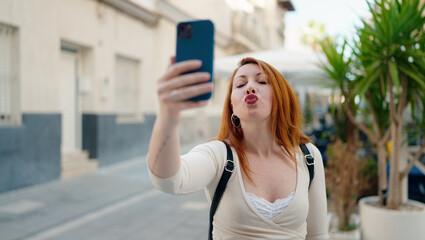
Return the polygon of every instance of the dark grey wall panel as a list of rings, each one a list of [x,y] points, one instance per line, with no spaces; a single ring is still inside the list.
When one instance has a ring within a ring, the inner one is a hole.
[[[143,123],[117,123],[115,115],[90,115],[88,114],[83,116],[83,149],[90,151],[90,158],[97,158],[101,167],[126,160],[135,157],[142,156],[146,154],[155,116],[147,115]]]
[[[89,153],[89,157],[92,158],[97,158],[98,144],[98,130],[97,132],[98,126],[98,115],[90,114],[83,114],[82,119],[82,128],[83,132],[82,137],[82,141],[83,149],[88,151]]]
[[[4,126],[0,127],[0,192],[42,183],[59,178],[61,165],[60,158],[61,132],[61,114],[22,114],[22,126]]]
[[[59,178],[61,170],[61,114],[23,114],[22,125],[18,126],[0,126],[0,192],[6,191],[41,183],[47,182]],[[104,166],[123,161],[135,157],[142,156],[146,154],[155,116],[146,116],[144,123],[117,124],[115,115],[97,115],[83,114],[83,149],[88,150],[91,158],[97,158],[100,166]]]

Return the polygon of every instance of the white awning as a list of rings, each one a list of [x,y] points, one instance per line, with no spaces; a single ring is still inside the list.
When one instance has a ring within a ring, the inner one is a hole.
[[[326,81],[323,76],[323,71],[319,66],[320,62],[325,60],[323,54],[305,50],[306,51],[293,51],[281,48],[279,49],[255,52],[225,57],[216,59],[214,63],[214,73],[216,77],[226,79],[230,77],[240,60],[245,57],[253,57],[265,61],[277,69],[290,83],[294,88],[298,87],[309,88],[314,86],[314,89],[321,88],[326,89],[325,85]]]
[[[264,61],[268,63],[278,70],[288,81],[297,92],[302,93],[313,92],[317,94],[331,94],[332,90],[330,86],[332,82],[324,77],[324,72],[319,65],[321,61],[325,61],[325,56],[321,53],[316,53],[311,50],[295,51],[281,48],[279,49],[256,52],[242,54],[220,58],[216,59],[214,63],[214,74],[217,79],[228,79],[231,75],[241,59],[245,57],[253,57]],[[304,98],[300,100],[304,103]]]

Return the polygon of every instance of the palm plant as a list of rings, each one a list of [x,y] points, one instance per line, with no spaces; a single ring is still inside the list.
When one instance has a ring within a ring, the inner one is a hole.
[[[407,106],[414,103],[419,95],[425,90],[425,54],[423,50],[425,41],[425,18],[421,17],[425,7],[419,0],[374,0],[374,5],[368,3],[372,18],[371,22],[363,21],[363,27],[358,30],[359,40],[354,48],[356,57],[364,68],[363,73],[354,90],[358,94],[363,96],[379,94],[389,110],[390,132],[393,149],[390,156],[390,166],[391,164],[388,203],[388,209],[398,209],[402,202],[401,195],[401,180],[410,169],[399,170],[403,120],[403,114]],[[408,169],[419,158],[411,159]],[[419,153],[419,157],[425,146],[423,145]]]
[[[348,112],[355,112],[357,107],[354,100],[355,95],[351,93],[354,88],[355,82],[350,79],[350,76],[354,76],[353,75],[350,68],[352,63],[352,59],[344,57],[344,53],[347,46],[347,42],[345,42],[340,48],[333,39],[328,37],[323,40],[320,44],[322,50],[326,57],[328,63],[322,63],[321,65],[325,72],[328,79],[332,80],[332,88],[339,90],[340,94],[344,97],[344,105],[346,109],[338,109],[338,111],[340,118]],[[346,122],[340,132],[346,131],[346,135],[343,137],[346,142],[355,149],[357,145],[354,141],[356,140],[354,131],[355,129],[351,122],[347,122],[343,121]]]
[[[414,109],[411,113],[423,108],[425,85],[425,52],[421,49],[425,48],[425,33],[424,29],[425,19],[421,16],[424,11],[425,6],[417,0],[374,0],[374,4],[368,3],[372,17],[370,21],[363,20],[363,27],[358,29],[358,39],[352,48],[354,53],[349,60],[344,60],[344,50],[338,51],[338,46],[326,41],[321,45],[329,64],[323,67],[329,78],[334,80],[344,97],[349,100],[354,96],[359,96],[366,102],[370,113],[372,122],[370,126],[366,123],[361,123],[355,118],[356,110],[348,101],[343,102],[348,117],[352,123],[366,135],[378,154],[378,183],[380,200],[383,204],[383,193],[387,188],[386,161],[387,157],[386,142],[391,138],[392,144],[390,182],[389,187],[388,208],[397,209],[402,202],[400,181],[406,176],[425,148],[425,143],[421,146],[416,154],[410,161],[406,168],[400,171],[399,166],[400,160],[401,137],[403,122],[403,113],[409,104]],[[424,127],[425,115],[415,114],[414,119],[418,126]],[[347,78],[347,74],[354,74],[358,77],[351,81]]]
[[[385,95],[381,90],[378,84],[371,85],[369,91],[364,96],[366,99],[367,109],[360,109],[355,105],[354,98],[357,93],[354,91],[362,77],[357,73],[361,72],[362,67],[361,63],[354,54],[351,58],[344,57],[345,49],[348,46],[346,40],[341,47],[329,38],[322,42],[321,46],[328,62],[321,64],[328,79],[331,79],[335,83],[334,88],[338,89],[345,100],[343,104],[346,116],[351,124],[348,128],[354,128],[354,126],[361,130],[367,137],[377,154],[378,160],[378,174],[379,172],[378,186],[381,204],[383,200],[383,194],[387,188],[386,161],[387,152],[386,151],[386,143],[390,136],[390,132],[385,130],[389,128],[388,113],[388,107],[384,99]],[[371,117],[371,125],[366,122],[361,123],[356,118],[356,113],[361,110],[370,113]]]
[[[355,95],[353,91],[357,81],[354,77],[355,58],[344,57],[344,52],[348,46],[345,40],[341,47],[331,38],[326,38],[321,44],[322,51],[326,57],[327,62],[320,64],[327,78],[333,83],[330,87],[338,90],[343,98],[343,105],[337,103],[336,131],[338,140],[330,146],[327,152],[329,157],[326,175],[327,179],[327,186],[330,187],[330,194],[335,204],[338,216],[338,227],[340,230],[349,229],[350,224],[349,219],[360,192],[365,187],[368,180],[363,174],[365,165],[356,153],[359,146],[358,133],[356,126],[361,129],[369,129],[368,126],[361,124],[355,120],[355,116],[359,109],[355,101]],[[368,132],[370,140],[380,139],[380,132],[376,133]],[[374,113],[374,117],[379,116]],[[384,150],[386,145],[382,145]],[[345,142],[341,144],[341,140]]]

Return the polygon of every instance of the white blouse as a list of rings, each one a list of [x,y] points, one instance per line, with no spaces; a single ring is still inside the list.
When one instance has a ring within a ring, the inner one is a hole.
[[[265,239],[272,240],[319,240],[328,239],[327,222],[327,205],[325,191],[325,180],[322,159],[319,151],[312,143],[306,144],[315,160],[315,175],[309,190],[309,172],[304,160],[304,156],[300,150],[296,153],[297,167],[297,182],[293,198],[284,211],[276,209],[272,212],[280,212],[271,219],[265,217],[254,207],[245,191],[241,171],[242,171],[236,151],[232,148],[235,166],[235,170],[230,178],[214,217],[213,226],[213,239],[220,240],[238,239],[251,240]],[[159,178],[150,172],[152,182],[156,188],[165,192],[175,194],[182,194],[196,191],[201,189],[205,190],[207,200],[211,202],[220,179],[227,159],[227,151],[224,143],[216,140],[200,145],[181,157],[181,163],[178,172],[172,177],[164,179]]]

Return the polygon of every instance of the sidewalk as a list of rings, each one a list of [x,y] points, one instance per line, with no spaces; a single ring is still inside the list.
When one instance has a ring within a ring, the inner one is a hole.
[[[205,239],[207,235],[208,221],[208,204],[202,191],[182,196],[173,196],[162,193],[154,189],[149,179],[147,170],[146,157],[141,157],[103,168],[94,173],[68,180],[58,180],[27,188],[7,192],[0,195],[0,239],[4,240],[27,239],[106,239],[145,239],[150,240],[185,239]],[[193,145],[182,148],[182,152],[188,151]]]

